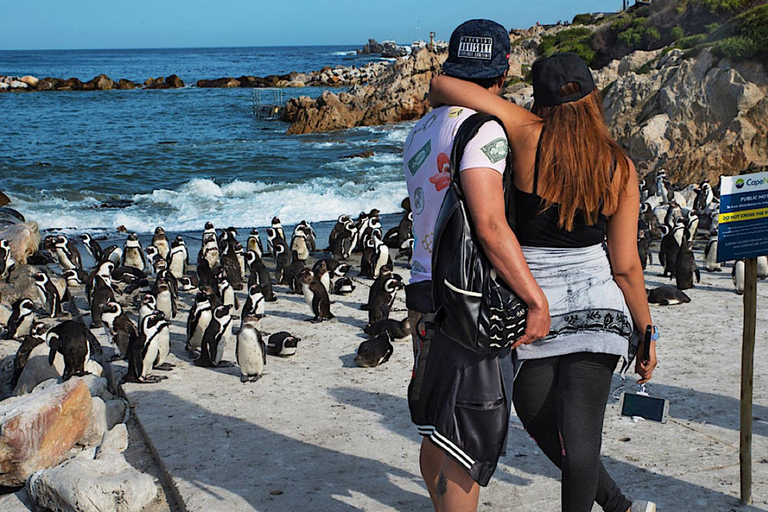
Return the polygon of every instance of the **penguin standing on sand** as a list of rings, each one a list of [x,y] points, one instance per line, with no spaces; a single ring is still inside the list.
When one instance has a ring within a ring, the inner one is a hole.
[[[91,315],[91,329],[103,326],[102,319],[103,312],[108,302],[116,300],[110,277],[97,275],[94,279],[90,305]]]
[[[209,221],[204,225],[203,240],[205,240],[207,236],[212,235],[212,236],[215,241],[217,246],[218,246],[218,235],[212,222]]]
[[[379,287],[375,289],[372,286],[369,298],[368,306],[369,318],[369,325],[387,319],[396,296],[397,291],[403,288],[403,284],[401,280],[393,274],[388,277],[384,277]]]
[[[171,319],[176,317],[177,311],[177,305],[170,285],[166,279],[160,277],[155,282],[152,292],[156,300],[156,309],[160,311],[164,314],[166,319]]]
[[[73,376],[83,376],[89,373],[85,371],[85,364],[92,354],[101,355],[103,350],[97,339],[84,324],[73,320],[67,320],[50,329],[46,335],[46,343],[50,349],[49,356],[49,365],[53,365],[57,352],[63,356],[65,366],[62,380],[66,381]]]
[[[236,249],[234,248],[238,241],[230,242],[231,238],[228,238],[221,253],[221,266],[226,277],[226,279],[234,290],[243,290],[243,277],[242,270]]]
[[[301,338],[296,337],[285,331],[281,331],[270,336],[267,343],[267,351],[270,355],[282,357],[287,357],[295,355],[297,350],[297,345]]]
[[[30,332],[21,339],[21,344],[16,353],[13,363],[13,374],[11,380],[11,387],[15,388],[22,373],[33,350],[38,346],[45,343],[45,334],[47,327],[43,322],[34,322],[30,328]]]
[[[310,321],[313,323],[317,323],[335,318],[330,309],[330,300],[326,288],[315,278],[314,273],[308,269],[303,271],[301,279],[303,295],[314,316]]]
[[[128,371],[125,377],[125,382],[154,383],[167,378],[165,377],[151,375],[152,370],[161,355],[164,334],[168,331],[168,324],[161,312],[156,311],[142,319],[139,328],[139,335],[129,347],[128,352]]]
[[[138,332],[136,327],[131,319],[118,302],[112,301],[105,306],[102,315],[102,320],[104,323],[111,342],[116,349],[117,354],[119,358],[127,358],[129,346],[132,339],[138,337]]]
[[[290,266],[291,260],[291,255],[286,244],[281,239],[280,242],[276,242],[274,246],[276,264],[275,273],[275,281],[279,284],[288,284],[286,277],[286,269]]]
[[[243,316],[243,323],[238,334],[236,344],[236,359],[241,371],[241,382],[255,382],[262,376],[264,367],[267,363],[266,354],[266,346],[258,329],[258,325],[259,319],[251,316]]]
[[[305,220],[303,220],[298,224],[297,229],[301,231],[305,234],[308,249],[310,254],[315,252],[317,248],[316,245],[316,241],[317,237],[316,233],[310,224]]]
[[[259,286],[254,284],[248,289],[248,298],[247,298],[241,313],[241,328],[246,317],[252,317],[259,322],[265,315],[265,304],[264,297]],[[258,327],[258,322],[256,326]]]
[[[147,315],[148,316],[157,310],[157,299],[152,293],[148,293],[144,295],[141,303],[139,311],[139,325]]]
[[[183,245],[177,239],[172,242],[172,246],[169,255],[169,263],[168,268],[177,280],[186,275],[188,262],[187,263],[188,257],[186,247]]]
[[[303,259],[301,260],[296,250],[293,250],[292,252],[290,265],[284,270],[284,279],[288,284],[290,289],[293,293],[300,294],[302,293],[301,289],[301,285],[299,277],[300,274],[305,268]]]
[[[381,269],[385,265],[392,265],[392,261],[390,256],[389,249],[386,244],[383,243],[379,237],[373,237],[375,250],[372,262],[373,263],[372,276],[374,279],[378,277]]]
[[[83,233],[80,237],[87,251],[91,256],[97,264],[102,260],[103,251],[99,243],[91,237],[88,233]]]
[[[661,226],[662,235],[659,256],[659,263],[663,266],[664,270],[662,275],[665,277],[674,275],[674,268],[680,248],[680,246],[675,237],[670,227],[665,225]]]
[[[253,228],[250,233],[247,241],[246,248],[247,251],[254,251],[260,258],[264,252],[261,240],[259,234],[259,230]]]
[[[234,251],[236,255],[240,269],[241,290],[242,289],[242,285],[246,280],[246,270],[245,253],[243,245],[239,242],[236,242],[234,246]]]
[[[128,283],[133,283],[138,277],[131,272],[120,272],[119,269],[131,269],[137,272],[137,270],[130,267],[120,267],[115,270],[115,264],[108,260],[98,265],[87,278],[85,287],[86,297],[90,308],[92,301],[93,292],[99,279],[112,286],[113,276],[114,271],[117,280]]]
[[[168,269],[165,269],[158,272],[157,279],[160,280],[165,280],[168,284],[170,288],[172,295],[176,300],[179,296],[179,285],[178,281]]]
[[[704,250],[705,268],[711,272],[720,272],[722,269],[717,259],[718,239],[718,234],[717,230],[714,230],[711,235]]]
[[[276,233],[284,242],[287,241],[285,234],[284,229],[279,218],[275,216],[271,222],[271,227]]]
[[[229,331],[232,319],[230,312],[232,307],[225,305],[220,305],[214,309],[210,322],[203,336],[200,352],[200,357],[194,360],[195,365],[206,367],[214,367],[218,366],[222,359],[224,347],[224,337]]]
[[[305,233],[297,227],[292,238],[291,245],[291,252],[296,251],[300,260],[305,261],[308,259],[310,253],[307,241],[307,237]]]
[[[234,310],[239,308],[239,302],[232,286],[229,282],[223,269],[221,269],[217,277],[217,288],[222,304],[230,306]]]
[[[131,233],[128,237],[123,248],[121,265],[126,266],[133,267],[139,270],[144,271],[147,267],[147,262],[145,254],[139,241],[138,235],[135,233]]]
[[[735,262],[733,267],[731,277],[736,289],[737,294],[743,294],[745,286],[745,260],[739,260]]]
[[[154,231],[154,235],[152,239],[151,245],[157,248],[158,253],[163,259],[167,259],[171,249],[168,239],[163,228],[158,226]]]
[[[757,277],[760,279],[764,279],[768,277],[768,256],[763,255],[757,257]]]
[[[638,229],[638,238],[637,242],[638,248],[638,253],[640,258],[642,269],[645,270],[648,264],[652,264],[651,241],[650,232],[646,229]]]
[[[187,342],[185,347],[187,351],[199,351],[202,345],[203,337],[212,318],[212,307],[208,296],[202,292],[198,292],[193,305],[188,315],[187,324]]]
[[[206,260],[211,269],[214,269],[218,267],[220,263],[220,253],[217,238],[212,233],[206,233],[203,238],[203,242],[199,253],[198,254],[198,266],[202,260]]]
[[[692,251],[692,243],[686,239],[684,239],[676,260],[675,267],[675,276],[677,288],[681,290],[689,289],[693,287],[693,276],[696,275],[696,282],[700,284],[700,272],[696,264],[694,255]]]
[[[12,253],[10,245],[8,241],[4,239],[0,239],[0,280],[2,279],[9,280],[10,274],[15,267],[15,262],[12,257]]]
[[[82,268],[82,262],[81,257],[74,243],[68,239],[68,237],[62,235],[57,237],[56,236],[55,250],[60,266],[64,271],[77,268]]]
[[[327,260],[319,260],[313,267],[313,271],[316,277],[326,289],[329,294],[331,293],[332,285],[331,279],[331,275],[328,268],[328,264]]]
[[[35,320],[34,309],[35,309],[33,301],[28,298],[21,298],[14,303],[12,307],[12,313],[7,323],[7,327],[3,339],[21,339],[29,333]]]
[[[207,259],[204,258],[199,261],[196,270],[198,278],[198,286],[200,290],[205,290],[209,287],[212,291],[217,289],[217,281],[214,272]]]
[[[360,264],[361,266],[359,276],[371,279],[373,278],[373,273],[374,259],[376,255],[376,247],[374,239],[368,239],[364,245]]]
[[[63,316],[61,297],[58,290],[47,274],[43,272],[37,272],[33,277],[40,296],[44,307],[51,318]]]
[[[256,284],[260,287],[266,302],[274,302],[278,300],[274,293],[272,283],[271,277],[268,270],[258,255],[254,251],[249,251],[246,255],[246,262],[250,269],[250,274],[248,282],[249,289],[252,285]]]
[[[338,218],[336,223],[329,234],[329,245],[328,249],[332,254],[334,258],[342,258],[342,241],[347,230],[346,226],[351,220],[348,215],[340,215]]]

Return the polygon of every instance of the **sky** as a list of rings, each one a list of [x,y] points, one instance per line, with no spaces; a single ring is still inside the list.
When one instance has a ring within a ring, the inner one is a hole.
[[[431,30],[436,32],[438,39],[447,40],[454,27],[470,18],[490,18],[509,28],[526,28],[539,22],[543,24],[572,19],[575,14],[587,12],[611,12],[620,9],[622,0],[546,0],[388,0],[372,2],[360,0],[216,0],[7,0],[0,2],[0,50],[49,49],[169,48],[180,47],[281,46],[314,45],[362,45],[370,38],[381,40],[393,39],[401,43],[409,43],[416,39],[428,39]]]

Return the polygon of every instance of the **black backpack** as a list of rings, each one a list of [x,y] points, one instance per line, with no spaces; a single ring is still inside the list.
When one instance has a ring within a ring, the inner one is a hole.
[[[524,334],[528,307],[494,271],[475,235],[459,179],[459,168],[466,145],[486,122],[495,122],[504,127],[497,117],[486,114],[475,113],[462,123],[454,140],[450,161],[451,183],[444,198],[436,223],[432,259],[432,297],[435,309],[435,325],[446,336],[467,349],[480,354],[494,354],[500,349],[511,345]],[[514,229],[514,188],[509,157],[504,179],[505,206],[508,223]]]

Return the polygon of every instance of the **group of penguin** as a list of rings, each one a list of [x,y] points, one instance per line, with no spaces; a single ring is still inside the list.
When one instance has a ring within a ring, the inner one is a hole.
[[[388,319],[396,294],[404,285],[401,277],[394,273],[388,245],[398,248],[398,256],[410,258],[412,247],[412,216],[407,210],[401,223],[383,236],[378,209],[352,219],[348,216],[340,217],[329,239],[329,255],[317,260],[311,268],[305,266],[310,254],[317,250],[315,231],[305,220],[295,227],[289,243],[278,217],[272,220],[265,251],[257,228],[250,231],[245,249],[237,239],[238,231],[231,227],[218,232],[210,222],[205,225],[196,268],[192,271],[188,249],[181,235],[170,241],[162,227],[156,228],[150,245],[143,249],[137,235],[130,233],[122,247],[115,245],[103,248],[87,233],[79,237],[96,264],[87,272],[75,242],[62,234],[45,237],[42,246],[62,268],[61,278],[40,271],[33,276],[44,311],[53,319],[64,316],[63,306],[71,301],[70,288],[84,286],[92,320],[89,330],[77,310],[73,319],[65,320],[49,329],[35,318],[38,309],[34,301],[26,297],[16,301],[2,337],[22,341],[14,362],[14,386],[34,348],[47,342],[50,365],[59,354],[64,364],[63,379],[86,374],[86,362],[93,356],[102,355],[102,348],[91,329],[104,328],[115,351],[114,359],[122,358],[128,361],[127,382],[152,383],[164,378],[154,372],[172,370],[174,366],[166,361],[170,351],[170,320],[178,315],[177,300],[182,292],[196,296],[186,319],[186,348],[194,364],[206,367],[232,365],[222,359],[225,335],[230,332],[234,314],[240,305],[234,291],[247,289],[247,298],[242,308],[235,352],[242,382],[255,381],[262,375],[267,355],[294,356],[300,339],[285,331],[272,334],[265,344],[258,326],[265,315],[265,302],[277,301],[272,283],[287,285],[290,292],[303,295],[312,315],[309,320],[316,323],[332,319],[330,294],[347,295],[356,289],[353,280],[345,275],[352,269],[345,261],[354,252],[362,252],[359,276],[373,280],[367,304],[361,306],[369,312],[369,322],[364,331],[372,337],[361,344],[355,361],[361,366],[376,366],[388,360],[393,350],[391,342],[411,335],[407,317],[400,322]],[[15,269],[8,243],[0,239],[0,263],[6,280]],[[138,311],[136,324],[124,305],[131,301]],[[274,259],[274,275],[265,265],[263,257]],[[121,303],[115,296],[127,297]]]
[[[675,279],[676,287],[664,285],[647,291],[650,302],[665,305],[691,302],[690,298],[682,291],[694,287],[694,279],[699,283],[701,276],[693,250],[697,234],[706,237],[703,266],[707,271],[718,272],[722,270],[717,258],[719,206],[719,196],[707,179],[698,184],[681,188],[671,184],[662,168],[656,173],[655,180],[640,180],[641,205],[638,220],[638,249],[643,270],[653,259],[650,245],[655,239],[660,241],[658,260],[663,269],[662,276]],[[738,294],[744,292],[744,260],[734,262],[731,276]],[[758,260],[758,277],[763,278],[768,277],[768,257],[762,255]]]

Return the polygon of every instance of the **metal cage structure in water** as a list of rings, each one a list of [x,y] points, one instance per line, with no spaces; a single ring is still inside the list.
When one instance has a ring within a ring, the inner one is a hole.
[[[253,114],[261,119],[269,119],[271,120],[280,119],[285,105],[283,90],[279,88],[254,88],[252,91]]]

